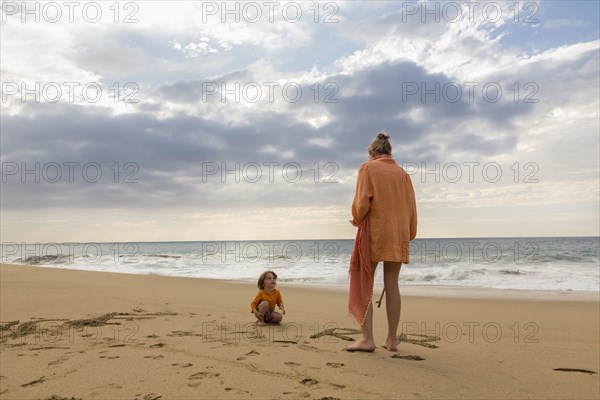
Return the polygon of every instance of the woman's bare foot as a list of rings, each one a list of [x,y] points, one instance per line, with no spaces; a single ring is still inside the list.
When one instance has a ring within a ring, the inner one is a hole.
[[[261,321],[257,321],[258,326],[266,326],[265,322]]]
[[[343,349],[346,351],[353,352],[359,351],[366,352],[372,352],[375,350],[376,346],[374,342],[372,341],[365,341],[364,339],[359,341],[352,345],[347,346]]]
[[[388,341],[381,346],[391,352],[396,352],[398,351],[397,344],[398,343]]]

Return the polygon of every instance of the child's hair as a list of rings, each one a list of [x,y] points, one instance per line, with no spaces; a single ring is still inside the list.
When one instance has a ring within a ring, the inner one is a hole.
[[[266,278],[269,273],[273,275],[275,279],[277,279],[277,275],[275,272],[271,271],[264,271],[260,276],[258,280],[258,288],[262,290],[264,289],[264,282]]]
[[[389,141],[390,136],[383,130],[378,133],[376,137],[371,143],[368,148],[371,151],[375,151],[380,154],[384,154],[391,155],[392,153],[392,147]]]

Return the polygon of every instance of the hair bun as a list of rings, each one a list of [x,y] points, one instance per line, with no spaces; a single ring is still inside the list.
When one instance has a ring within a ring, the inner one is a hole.
[[[386,131],[380,131],[377,135],[377,139],[383,142],[384,141],[388,140],[390,137],[391,136],[384,132]]]
[[[390,135],[383,130],[379,131],[375,138],[368,147],[370,156],[372,152],[380,154],[386,154],[391,156],[392,152],[392,147],[389,141]]]

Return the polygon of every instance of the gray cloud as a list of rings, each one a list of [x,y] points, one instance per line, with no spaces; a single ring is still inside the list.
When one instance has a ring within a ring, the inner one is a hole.
[[[232,207],[271,204],[291,206],[333,204],[351,197],[354,185],[328,185],[311,181],[310,165],[332,162],[339,168],[336,177],[349,180],[358,166],[366,157],[366,148],[378,130],[386,129],[391,135],[398,160],[417,162],[440,161],[449,152],[457,151],[479,157],[505,153],[518,145],[518,133],[512,128],[511,119],[529,111],[529,107],[507,103],[487,103],[480,99],[471,103],[465,95],[457,101],[422,101],[419,95],[407,97],[403,90],[408,82],[432,88],[437,83],[443,86],[451,81],[442,74],[429,74],[411,62],[383,64],[348,75],[331,76],[326,80],[338,84],[337,103],[314,102],[312,97],[304,96],[285,113],[265,110],[249,116],[245,126],[232,126],[226,122],[178,113],[166,119],[157,119],[150,111],[161,107],[140,105],[144,112],[112,116],[105,109],[56,104],[26,104],[26,112],[3,118],[3,162],[26,162],[30,169],[33,164],[78,162],[82,165],[92,162],[100,164],[108,180],[93,184],[88,182],[23,184],[12,176],[3,187],[2,202],[5,209],[67,206],[77,208],[110,208],[133,204],[140,208],[188,206],[216,207],[225,204]],[[303,167],[303,182],[292,184],[278,177],[277,182],[252,184],[244,181],[234,183],[232,174],[226,175],[227,184],[215,175],[202,183],[202,167],[213,162],[231,169],[239,162],[241,168],[255,162],[264,167],[263,174],[268,172],[263,162],[297,163]],[[154,105],[169,101],[185,105],[197,105],[202,87],[202,80],[188,80],[162,86],[154,92]],[[470,121],[477,121],[498,127],[498,135],[492,138],[471,129],[451,134],[447,134],[459,124],[468,126]],[[139,169],[135,176],[140,182],[133,184],[111,181],[115,172],[108,167],[118,162],[122,178],[132,170],[123,170],[126,163],[134,163]],[[332,117],[329,124],[316,128],[296,116],[306,112],[326,111]],[[250,76],[247,72],[238,70],[215,80],[244,82]],[[308,141],[328,137],[332,143],[326,147],[318,146]],[[420,108],[425,119],[417,123],[408,114]],[[277,149],[278,153],[264,152],[268,146]],[[293,158],[286,157],[284,152],[293,152]],[[309,84],[302,89],[310,94]]]

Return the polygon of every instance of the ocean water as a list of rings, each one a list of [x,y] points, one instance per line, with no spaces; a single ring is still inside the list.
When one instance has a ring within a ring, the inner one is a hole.
[[[280,284],[286,282],[303,285],[347,285],[349,264],[354,240],[282,240],[275,241],[142,242],[132,243],[2,243],[0,256],[3,263],[21,264],[59,268],[85,270],[246,281],[255,282],[262,271],[273,270],[278,274]],[[405,286],[418,285],[536,290],[600,291],[600,261],[599,257],[600,237],[558,237],[554,238],[483,238],[461,239],[416,239],[411,244],[411,262],[401,267],[400,284]],[[376,276],[376,286],[382,286],[382,270],[379,266]]]

